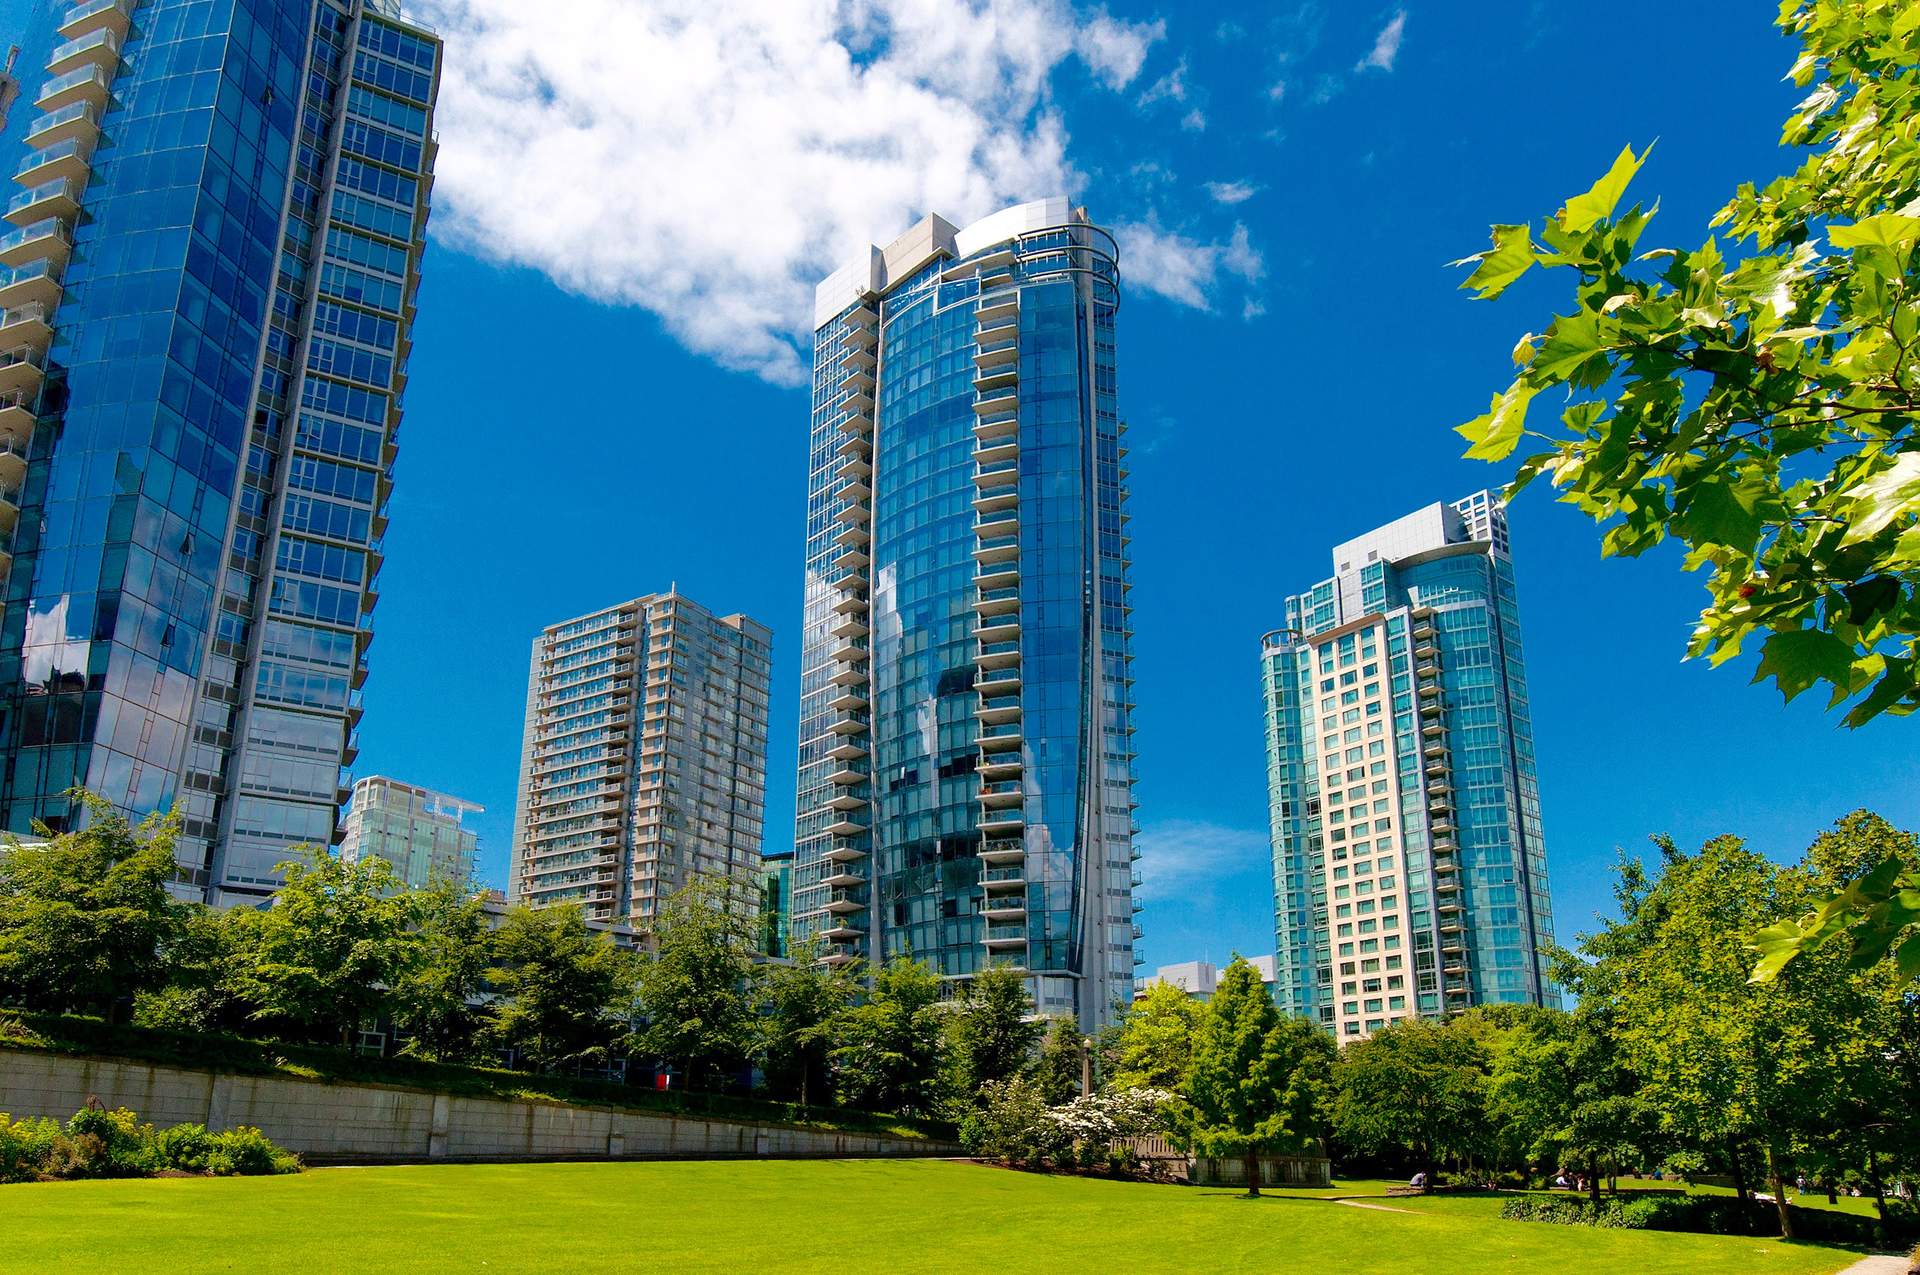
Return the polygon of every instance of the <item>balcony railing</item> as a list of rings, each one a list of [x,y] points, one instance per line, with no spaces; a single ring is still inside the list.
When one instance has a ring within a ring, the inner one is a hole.
[[[71,138],[32,152],[26,156],[16,170],[16,179],[42,168],[50,167],[59,161],[75,157],[84,163],[90,151],[81,138]]]

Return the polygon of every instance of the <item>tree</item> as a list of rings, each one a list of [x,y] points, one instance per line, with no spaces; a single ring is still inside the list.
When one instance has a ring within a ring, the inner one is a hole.
[[[1472,1032],[1455,1024],[1405,1018],[1346,1046],[1334,1071],[1333,1131],[1345,1143],[1367,1153],[1396,1150],[1407,1153],[1430,1178],[1442,1159],[1465,1160],[1486,1144],[1488,1131],[1486,1108],[1488,1055],[1482,1041]]]
[[[1510,493],[1545,473],[1569,502],[1604,525],[1603,553],[1636,556],[1671,536],[1686,545],[1688,569],[1708,568],[1709,600],[1687,650],[1717,665],[1737,655],[1748,638],[1765,633],[1756,680],[1771,677],[1788,700],[1816,684],[1830,689],[1832,708],[1853,699],[1846,725],[1920,708],[1920,401],[1920,290],[1914,287],[1915,248],[1920,245],[1920,102],[1911,68],[1920,57],[1920,26],[1905,0],[1786,0],[1778,24],[1802,45],[1789,76],[1812,90],[1787,122],[1782,141],[1809,152],[1800,169],[1759,189],[1745,184],[1712,221],[1717,230],[1700,249],[1637,251],[1652,210],[1615,211],[1646,155],[1624,150],[1605,176],[1538,227],[1500,224],[1464,286],[1491,300],[1536,265],[1573,274],[1571,310],[1515,345],[1516,377],[1485,414],[1460,427],[1473,458],[1502,462],[1530,439]],[[1555,427],[1528,420],[1531,400],[1558,390],[1572,398]]]
[[[1331,1039],[1304,1020],[1281,1016],[1252,966],[1237,955],[1221,976],[1195,1038],[1187,1097],[1192,1107],[1194,1144],[1213,1155],[1243,1155],[1249,1197],[1260,1194],[1260,1155],[1272,1147],[1292,1150],[1321,1135],[1328,1077],[1334,1053]]]
[[[590,931],[575,906],[532,909],[521,905],[509,910],[492,939],[496,965],[487,976],[502,998],[495,1013],[493,1034],[500,1044],[512,1049],[534,1070],[551,1071],[603,1061],[617,1040],[627,1031],[633,1010],[635,980],[632,954],[620,949],[607,937]]]
[[[414,959],[413,901],[403,893],[389,863],[371,856],[350,862],[321,849],[310,849],[305,858],[278,864],[283,884],[248,932],[251,942],[234,980],[240,993],[252,1006],[250,1016],[310,1040],[347,1044],[356,1030],[393,1009],[394,990]]]
[[[483,897],[469,884],[441,878],[412,894],[416,931],[413,958],[395,988],[394,1025],[407,1038],[401,1053],[433,1061],[468,1061],[479,1054],[487,1017],[481,1003],[487,990],[491,954]]]
[[[1087,1064],[1086,1043],[1074,1018],[1055,1018],[1048,1027],[1033,1072],[1034,1079],[1045,1102],[1050,1105],[1060,1105],[1080,1094]]]
[[[180,925],[162,950],[167,976],[164,985],[143,991],[135,999],[133,1021],[140,1026],[200,1033],[244,1031],[250,1025],[253,1006],[246,1000],[241,977],[256,943],[254,934],[263,914],[251,908],[212,908],[194,902],[179,909]]]
[[[1024,975],[1008,966],[994,965],[980,971],[967,986],[965,998],[953,1022],[953,1044],[961,1096],[971,1102],[983,1085],[1019,1077],[1030,1067],[1044,1028],[1032,1015],[1033,1006]]]
[[[1109,1065],[1108,1084],[1117,1089],[1155,1088],[1176,1092],[1184,1090],[1191,1070],[1194,1037],[1204,1013],[1204,1007],[1172,984],[1157,983],[1136,999],[1122,1020]]]
[[[163,984],[166,975],[163,952],[181,925],[181,913],[164,888],[175,872],[174,847],[181,825],[178,815],[151,815],[135,826],[105,799],[75,788],[66,795],[85,804],[86,826],[31,845],[10,837],[0,848],[0,990],[32,1008],[57,1012],[92,1011],[116,1022],[135,995]]]
[[[1661,874],[1650,880],[1632,864],[1622,869],[1622,919],[1583,941],[1609,992],[1618,1056],[1640,1080],[1641,1093],[1670,1130],[1700,1149],[1720,1147],[1736,1166],[1745,1147],[1758,1147],[1778,1206],[1782,1236],[1794,1236],[1784,1184],[1797,1148],[1826,1141],[1846,1107],[1845,1096],[1870,1084],[1872,1074],[1884,1064],[1891,1026],[1838,953],[1812,954],[1771,984],[1748,982],[1746,935],[1799,905],[1817,886],[1818,872],[1782,870],[1732,837],[1718,837],[1690,855],[1661,839]]]
[[[819,943],[805,940],[793,948],[791,964],[772,965],[761,982],[761,1044],[767,1089],[774,1095],[807,1104],[831,1098],[832,1056],[837,1018],[855,1001],[856,985],[849,966],[826,965],[819,961]]]
[[[874,972],[872,988],[863,1001],[840,1014],[837,1029],[838,1044],[833,1052],[841,1103],[863,1109],[913,1116],[937,1115],[944,1107],[946,1096],[946,1012],[939,1004],[940,980],[926,964],[904,957],[897,957]]]
[[[1771,981],[1794,957],[1844,937],[1854,968],[1870,968],[1891,956],[1900,974],[1908,980],[1920,979],[1920,847],[1913,834],[1900,832],[1863,809],[1843,818],[1836,833],[1826,834],[1810,853],[1817,853],[1836,836],[1855,851],[1830,874],[1838,888],[1818,900],[1801,918],[1783,920],[1756,933],[1753,945],[1760,957],[1751,976],[1756,984]]]
[[[654,952],[639,968],[639,988],[646,1022],[634,1041],[640,1050],[676,1065],[690,1090],[724,1086],[728,1076],[742,1069],[752,1053],[757,1029],[752,1000],[754,927],[736,894],[739,888],[723,878],[702,875],[671,895],[649,933]]]

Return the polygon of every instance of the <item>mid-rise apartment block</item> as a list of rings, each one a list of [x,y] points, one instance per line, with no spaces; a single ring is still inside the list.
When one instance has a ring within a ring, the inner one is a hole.
[[[395,0],[44,0],[35,6],[12,72],[26,86],[0,137],[15,185],[0,242],[0,709],[0,827],[71,827],[84,810],[63,794],[81,784],[135,815],[181,806],[177,892],[222,903],[264,898],[293,846],[334,841],[344,766],[354,761],[435,155],[433,112],[441,65],[439,38],[401,16]]]
[[[1209,1001],[1218,987],[1221,968],[1208,961],[1191,961],[1158,967],[1153,974],[1139,979],[1136,985],[1136,999],[1153,987],[1163,985],[1174,987],[1192,999],[1203,1003]],[[1271,991],[1276,982],[1275,958],[1269,955],[1246,958],[1264,987]]]
[[[760,899],[772,632],[744,615],[717,616],[675,591],[650,595],[548,627],[533,642],[509,890],[512,900],[536,906],[576,904],[590,920],[646,922],[672,893],[701,873],[737,879],[754,907]]]
[[[1559,1003],[1544,966],[1553,932],[1528,697],[1505,510],[1484,491],[1454,504],[1434,504],[1333,549],[1334,576],[1285,601],[1286,627],[1265,636],[1261,658],[1266,714],[1277,945],[1275,997],[1284,1010],[1314,1019],[1346,1041],[1408,1016],[1437,1017],[1483,1003]]]
[[[340,852],[344,859],[379,858],[390,864],[400,882],[417,889],[440,879],[466,884],[474,873],[479,834],[463,822],[466,815],[484,813],[484,806],[384,776],[368,776],[354,783],[350,804],[344,820]]]
[[[1133,997],[1133,745],[1124,427],[1117,415],[1115,325],[1120,283],[1112,238],[1062,197],[1007,208],[961,229],[934,215],[820,283],[816,295],[793,911],[794,939],[822,944],[825,959],[882,961],[909,952],[955,983],[994,963],[1026,970],[1038,1009],[1098,1028]]]

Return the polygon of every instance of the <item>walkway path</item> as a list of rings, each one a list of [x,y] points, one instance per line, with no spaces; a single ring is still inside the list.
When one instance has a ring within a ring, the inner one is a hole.
[[[1910,1268],[1909,1261],[1906,1257],[1895,1255],[1889,1255],[1865,1258],[1844,1269],[1837,1275],[1908,1275]]]
[[[1351,1207],[1409,1215],[1416,1215],[1418,1211],[1374,1203],[1351,1197],[1326,1197],[1330,1202]],[[1879,1271],[1861,1271],[1856,1275],[1883,1275]],[[1906,1275],[1905,1271],[1895,1273],[1889,1272],[1888,1275]]]

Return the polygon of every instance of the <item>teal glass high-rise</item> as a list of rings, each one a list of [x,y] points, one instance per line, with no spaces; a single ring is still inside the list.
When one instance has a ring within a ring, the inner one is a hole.
[[[181,894],[226,903],[265,896],[291,847],[335,840],[344,766],[353,760],[435,152],[431,121],[441,59],[438,37],[400,15],[396,0],[39,0],[14,71],[23,86],[1,138],[16,181],[0,258],[0,521],[8,571],[0,641],[0,825],[72,827],[85,813],[66,793],[82,785],[134,815],[179,807],[184,817],[176,885]]]
[[[1284,1010],[1317,1021],[1346,1041],[1408,1017],[1433,1017],[1488,1003],[1559,1004],[1544,967],[1553,932],[1528,696],[1505,511],[1499,500],[1483,492],[1453,504],[1435,504],[1334,548],[1335,576],[1285,601],[1286,627],[1265,636],[1262,650],[1276,921],[1276,999]]]
[[[1113,240],[1062,198],[1010,207],[962,229],[934,216],[820,284],[816,302],[792,935],[831,961],[921,958],[955,986],[991,963],[1025,970],[1038,1011],[1097,1028],[1130,1000],[1134,959],[1132,743],[1123,427],[1117,416],[1114,328],[1119,282]]]

